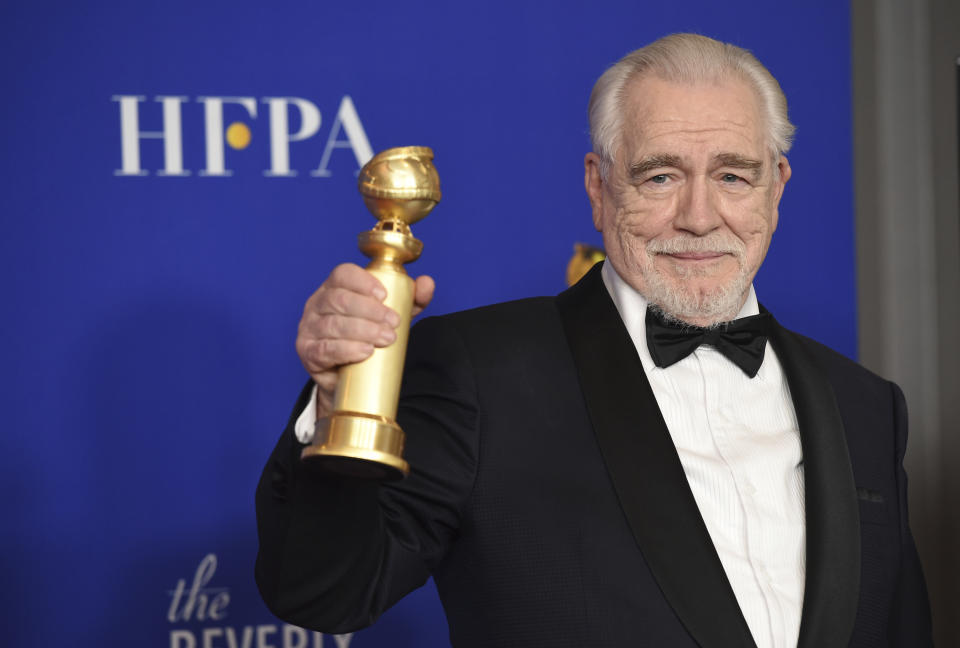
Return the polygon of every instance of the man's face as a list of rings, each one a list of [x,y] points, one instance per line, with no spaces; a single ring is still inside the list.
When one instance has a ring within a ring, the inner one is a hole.
[[[785,156],[773,162],[756,96],[745,82],[736,80],[695,85],[679,84],[650,77],[634,80],[627,86],[619,151],[606,180],[600,177],[598,156],[591,152],[585,158],[585,181],[597,230],[602,232],[608,258],[621,278],[669,315],[695,325],[706,326],[734,318],[745,301],[751,283],[764,258],[777,223],[777,206],[791,171]]]

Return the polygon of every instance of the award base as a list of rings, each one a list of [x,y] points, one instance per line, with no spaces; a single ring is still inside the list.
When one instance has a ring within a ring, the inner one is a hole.
[[[349,476],[382,481],[403,479],[409,472],[409,465],[402,457],[404,434],[401,428],[393,421],[380,417],[350,412],[337,412],[328,418],[320,419],[316,425],[313,443],[302,451],[301,459],[320,464],[324,470]]]

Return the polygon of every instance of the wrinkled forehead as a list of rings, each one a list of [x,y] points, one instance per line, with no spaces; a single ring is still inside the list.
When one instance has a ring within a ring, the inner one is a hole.
[[[643,76],[632,80],[625,86],[621,104],[621,147],[634,148],[659,137],[681,133],[704,139],[715,138],[729,142],[740,140],[759,154],[765,149],[772,150],[759,96],[750,83],[736,76],[696,82],[676,82],[653,76]]]

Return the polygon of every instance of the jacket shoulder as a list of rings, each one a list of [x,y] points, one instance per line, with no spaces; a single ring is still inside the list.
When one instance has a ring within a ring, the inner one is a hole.
[[[833,349],[809,337],[787,329],[788,333],[795,339],[809,356],[831,377],[850,380],[858,384],[873,384],[888,390],[891,382],[855,361]]]
[[[787,331],[801,349],[821,371],[823,376],[831,387],[844,419],[865,415],[876,418],[873,424],[877,430],[894,420],[897,408],[905,407],[903,393],[896,384],[882,377],[842,354],[819,342],[803,335],[791,331]]]
[[[552,296],[540,296],[502,302],[436,316],[437,319],[444,319],[458,326],[497,325],[503,323],[513,323],[525,321],[531,318],[546,317],[556,313],[555,303],[556,298]]]
[[[494,304],[446,314],[427,317],[416,323],[411,335],[417,337],[453,332],[468,345],[490,343],[514,345],[528,343],[554,329],[559,331],[559,320],[554,297],[534,297]]]

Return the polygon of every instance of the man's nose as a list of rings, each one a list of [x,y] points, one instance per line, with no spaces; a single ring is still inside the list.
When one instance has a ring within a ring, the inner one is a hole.
[[[677,211],[674,221],[674,228],[698,236],[706,235],[722,225],[722,219],[709,186],[708,180],[703,176],[694,176],[683,188],[677,207]]]

